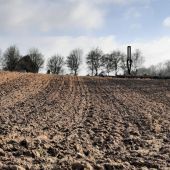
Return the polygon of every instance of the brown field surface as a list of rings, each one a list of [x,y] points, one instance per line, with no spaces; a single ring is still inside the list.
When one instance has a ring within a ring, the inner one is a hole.
[[[52,75],[0,72],[0,169],[5,170],[51,170],[63,170],[67,169],[80,170],[146,170],[150,169],[155,170],[170,170],[170,80],[161,80],[119,79],[95,77],[54,76]]]

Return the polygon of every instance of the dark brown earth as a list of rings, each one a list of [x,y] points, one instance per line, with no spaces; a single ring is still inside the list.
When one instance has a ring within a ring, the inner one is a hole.
[[[149,170],[170,170],[170,80],[112,79],[112,78],[61,76],[57,76],[36,74],[12,73],[2,72],[0,75],[0,169],[7,170],[37,170],[41,169],[50,170],[63,170],[67,169],[80,170]]]

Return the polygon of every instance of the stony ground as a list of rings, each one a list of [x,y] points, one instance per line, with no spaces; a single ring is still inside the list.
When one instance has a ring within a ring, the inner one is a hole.
[[[149,169],[156,170],[170,170],[170,80],[137,80],[102,78],[63,76],[58,76],[35,74],[13,73],[0,73],[0,169],[5,170],[37,170],[41,169],[50,170],[63,170],[67,169],[80,170],[145,170]]]

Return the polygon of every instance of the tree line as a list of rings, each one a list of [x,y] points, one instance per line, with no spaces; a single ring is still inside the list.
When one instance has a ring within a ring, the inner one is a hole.
[[[99,75],[99,73],[104,72],[108,75],[112,74],[116,75],[121,74],[125,74],[123,75],[129,74],[128,70],[127,61],[127,55],[119,50],[114,50],[111,52],[106,54],[99,48],[95,48],[91,50],[90,50],[86,56],[86,64],[87,64],[90,75],[95,76]],[[64,67],[67,66],[70,71],[70,73],[74,75],[78,75],[78,72],[82,63],[83,54],[83,50],[78,48],[73,50],[72,50],[69,55],[65,58],[61,55],[57,54],[50,57],[47,62],[46,67],[48,71],[47,70],[48,73],[57,74],[62,74],[64,71]],[[15,69],[17,64],[24,56],[20,55],[20,52],[18,48],[14,45],[9,47],[8,47],[2,55],[1,53],[1,66],[3,70],[12,71],[16,71]],[[28,50],[27,56],[29,56],[32,62],[37,68],[37,73],[44,66],[45,60],[44,55],[36,48],[32,48]],[[144,57],[142,55],[141,51],[137,49],[132,55],[132,67],[130,71],[130,74],[135,75],[137,75],[144,61]]]
[[[155,64],[157,65],[152,65],[149,67],[148,68],[144,67],[139,68],[138,73],[140,75],[148,75],[152,76],[165,77],[169,77],[170,75],[170,60],[168,60],[166,61],[161,63]]]
[[[7,48],[3,54],[0,53],[0,60],[1,68],[6,71],[16,71],[15,68],[16,70],[17,63],[25,56],[20,55],[20,53],[19,49],[15,46],[11,46]],[[31,60],[31,61],[35,66],[37,69],[37,73],[41,67],[42,69],[42,67],[44,63],[44,56],[40,53],[38,49],[34,48],[31,48],[28,52],[28,54],[27,54]]]

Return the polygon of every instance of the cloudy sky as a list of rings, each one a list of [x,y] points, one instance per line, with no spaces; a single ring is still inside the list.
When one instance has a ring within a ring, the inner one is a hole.
[[[73,48],[82,48],[84,52],[84,59],[90,48],[99,47],[105,52],[109,52],[115,49],[119,49],[125,52],[127,45],[132,45],[132,51],[137,48],[141,50],[145,59],[145,66],[158,63],[170,59],[170,0],[0,0],[0,48],[2,52],[9,46],[15,44],[20,50],[22,55],[26,54],[29,48],[37,47],[44,55],[47,58],[54,54],[61,54],[66,57]],[[84,64],[81,68],[82,74],[83,72]]]

